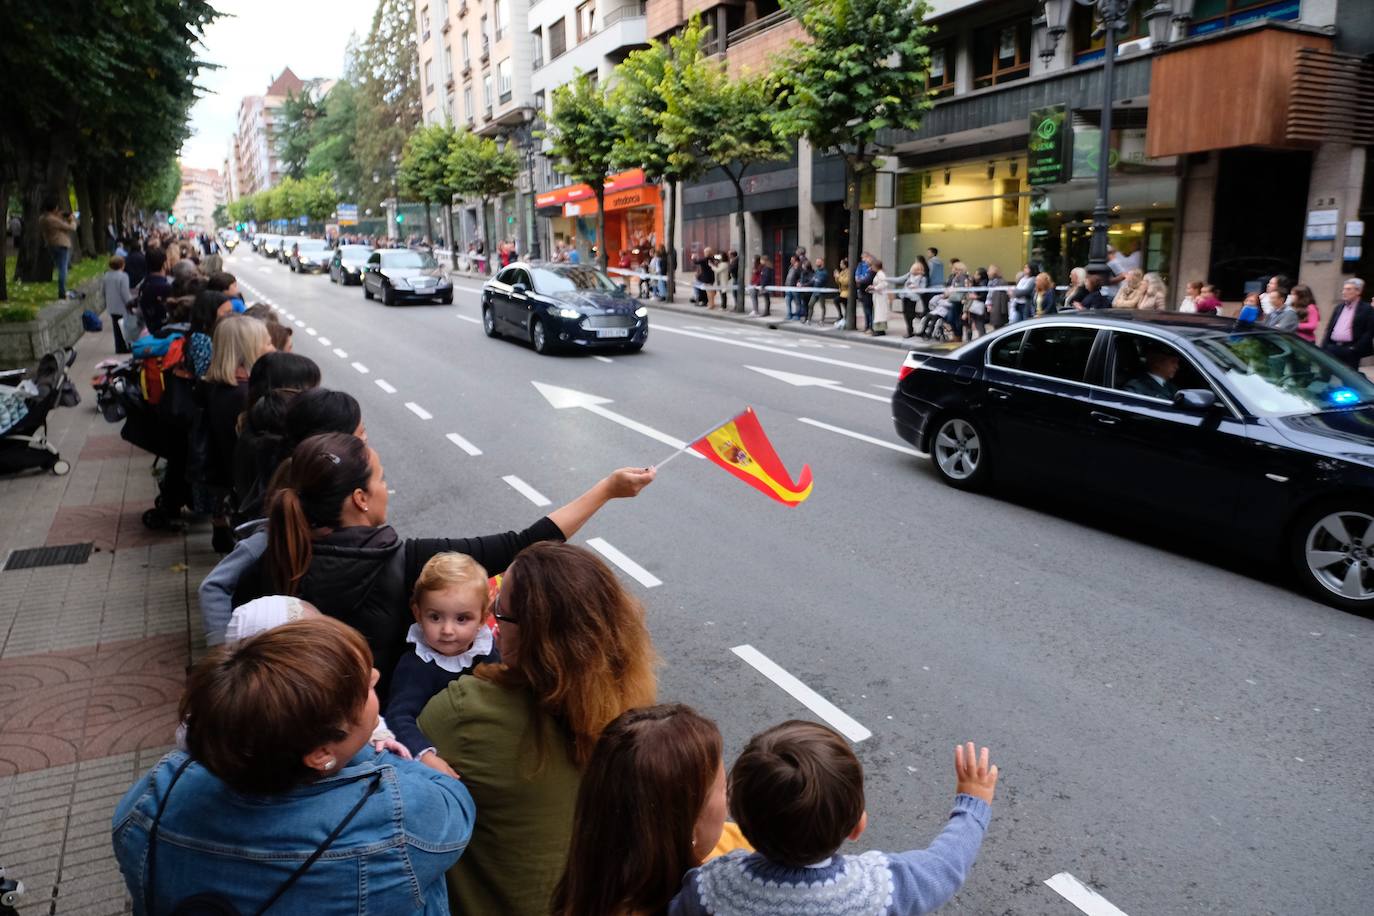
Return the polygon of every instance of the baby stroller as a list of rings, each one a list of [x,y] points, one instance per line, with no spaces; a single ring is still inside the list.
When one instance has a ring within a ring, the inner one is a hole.
[[[61,349],[44,355],[31,373],[27,370],[0,370],[0,474],[10,474],[37,468],[63,475],[69,472],[70,464],[61,458],[57,448],[47,441],[46,419],[49,412],[59,406],[74,406],[80,402],[79,394],[66,373],[77,355],[75,349]]]

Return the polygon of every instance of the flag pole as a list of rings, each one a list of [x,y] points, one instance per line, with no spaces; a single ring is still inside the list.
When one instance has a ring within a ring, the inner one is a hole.
[[[689,440],[681,447],[672,453],[668,457],[652,466],[657,470],[684,452],[690,449],[694,443],[732,421],[737,417],[753,410],[747,406],[743,410],[736,413],[724,421],[716,423],[707,429],[701,434]]]

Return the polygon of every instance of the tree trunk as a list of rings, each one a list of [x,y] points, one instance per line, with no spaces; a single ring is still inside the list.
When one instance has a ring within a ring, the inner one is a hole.
[[[432,248],[434,239],[433,224],[431,212],[431,203],[427,198],[424,202],[426,219],[426,239]]]
[[[0,232],[4,233],[0,241],[0,303],[8,300],[8,272],[5,268],[12,237],[9,231],[9,219],[8,208],[12,186],[8,181],[0,180]],[[4,174],[4,167],[0,164],[0,175]]]
[[[596,229],[597,243],[599,255],[598,259],[601,270],[606,273],[608,265],[608,255],[604,229],[605,225],[604,220],[604,182],[596,182],[593,187],[598,205],[596,221]]]
[[[482,212],[482,226],[484,241],[484,254],[486,259],[483,264],[484,272],[488,275],[494,274],[494,264],[496,253],[491,241],[492,237],[491,228],[488,217],[489,198],[483,197],[481,202]]]
[[[857,164],[862,161],[862,148],[854,161],[846,159],[846,200],[849,211],[849,234],[847,255],[851,277],[850,289],[845,306],[845,329],[853,331],[857,329],[858,284],[853,280],[858,265],[861,248],[862,214],[860,208],[860,193],[859,176]]]
[[[454,233],[453,220],[453,210],[451,200],[444,208],[444,219],[445,233],[450,253],[451,265],[452,269],[458,270],[457,253],[457,241]]]
[[[666,285],[666,297],[668,302],[673,302],[675,295],[675,278],[678,261],[676,249],[676,222],[678,182],[673,179],[666,182],[668,191],[665,209],[666,255],[662,268],[667,276]]]
[[[108,246],[108,235],[107,228],[113,221],[109,207],[109,195],[106,189],[106,182],[103,174],[97,173],[90,177],[88,186],[91,198],[91,216],[92,224],[98,232],[102,249]],[[115,224],[115,234],[117,238],[123,235],[119,226]],[[102,250],[96,254],[105,254]]]
[[[737,275],[735,287],[735,305],[733,311],[740,313],[744,313],[745,270],[740,266],[744,261],[747,251],[746,226],[744,204],[744,193],[742,187],[742,179],[744,168],[741,167],[739,176],[732,174],[729,170],[725,170],[735,188],[736,202],[736,226],[739,239],[737,266]]]
[[[93,231],[95,209],[90,190],[90,180],[88,174],[73,175],[73,184],[76,194],[79,212],[83,215],[79,218],[73,255],[78,252],[85,257],[94,257],[98,254],[96,237]],[[103,225],[100,231],[103,237]]]

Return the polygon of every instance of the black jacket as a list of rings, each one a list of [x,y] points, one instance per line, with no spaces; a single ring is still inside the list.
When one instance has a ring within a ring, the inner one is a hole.
[[[354,627],[368,640],[380,678],[377,691],[385,707],[391,676],[399,657],[408,649],[405,637],[413,618],[408,604],[415,581],[426,562],[438,553],[449,551],[469,554],[493,576],[503,572],[523,548],[539,541],[565,539],[562,531],[546,516],[524,530],[471,538],[401,539],[391,526],[340,528],[313,542],[311,563],[296,595],[316,606],[320,611]],[[281,591],[273,581],[264,556],[243,574],[234,593],[234,606]]]
[[[135,287],[145,279],[147,275],[146,255],[140,250],[130,251],[126,257],[125,271],[128,275],[131,288]]]
[[[1352,341],[1348,343],[1331,341],[1331,335],[1346,306],[1344,302],[1337,304],[1326,327],[1321,348],[1353,368],[1357,368],[1361,359],[1374,354],[1374,307],[1362,300],[1357,300],[1355,314],[1352,326]]]

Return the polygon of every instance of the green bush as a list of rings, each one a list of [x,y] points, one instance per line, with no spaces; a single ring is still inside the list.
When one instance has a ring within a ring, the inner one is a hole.
[[[42,306],[57,300],[56,278],[46,283],[23,283],[10,280],[7,287],[8,299],[0,303],[0,323],[26,322],[34,319]],[[70,267],[68,277],[68,289],[73,289],[90,280],[100,276],[107,269],[107,259],[102,257],[84,259]],[[5,260],[4,268],[7,277],[13,278],[15,269],[15,257],[10,257]]]

